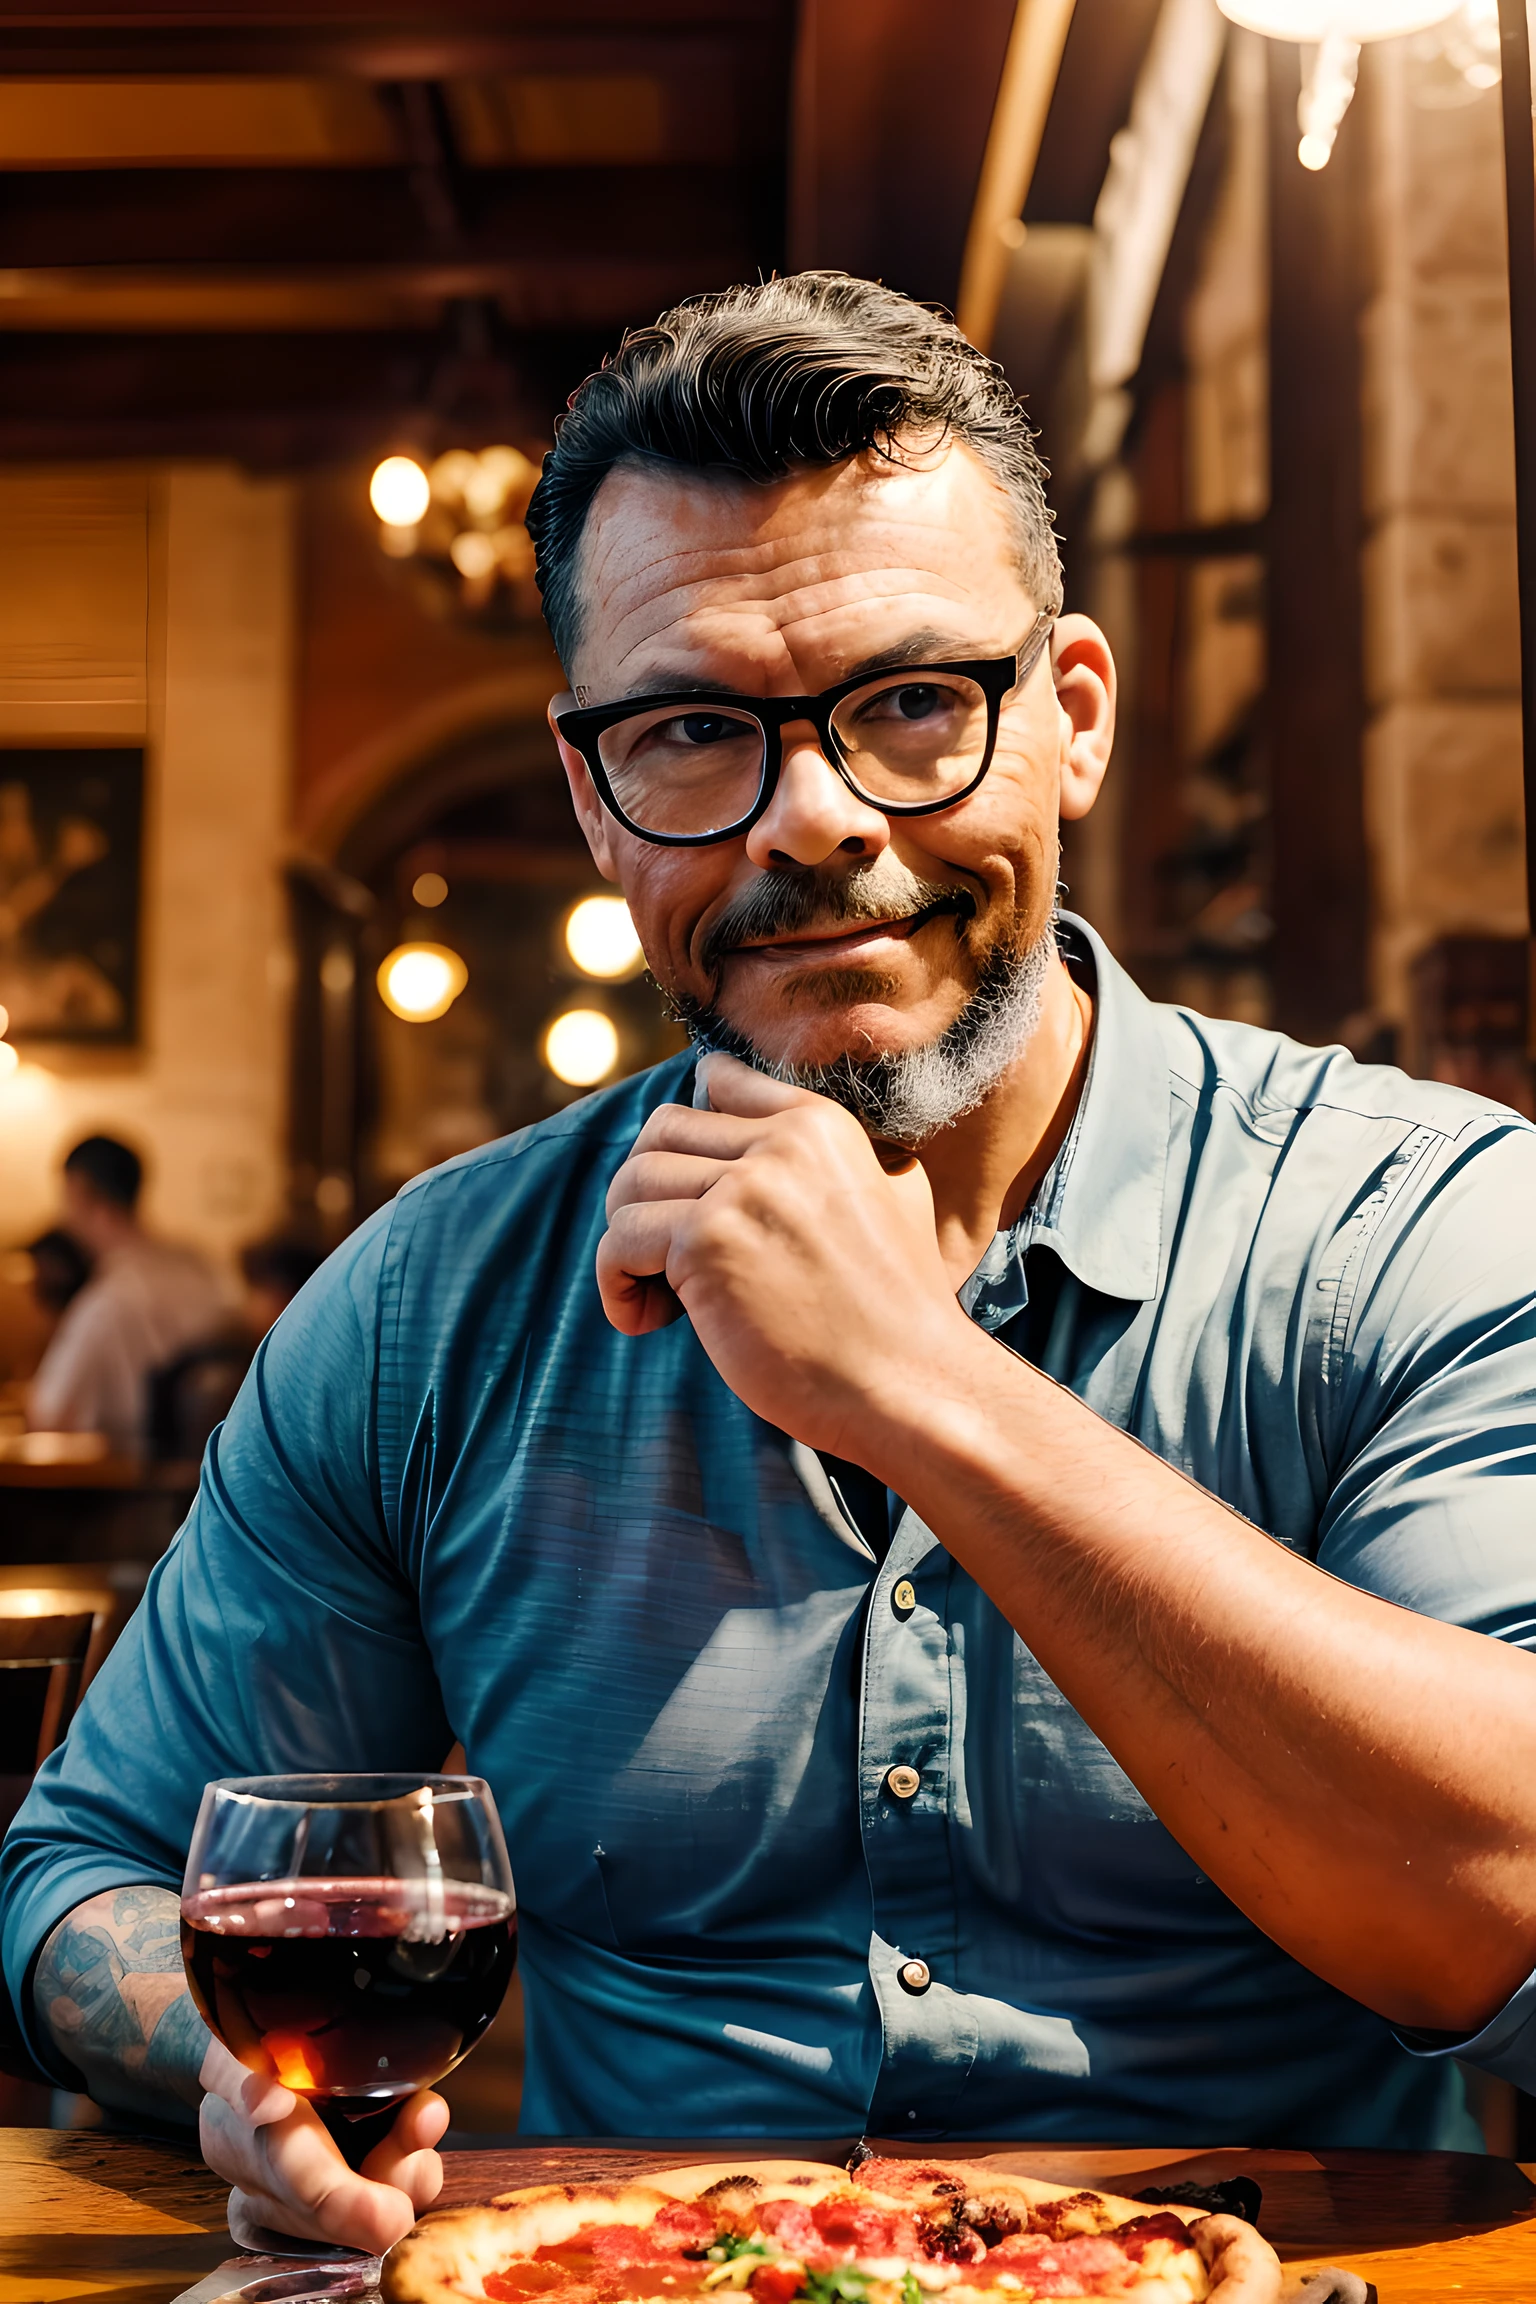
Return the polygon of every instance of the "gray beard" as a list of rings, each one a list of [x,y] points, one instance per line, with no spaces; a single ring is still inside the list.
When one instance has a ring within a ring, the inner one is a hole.
[[[1022,1054],[1039,1025],[1046,985],[1057,954],[1054,915],[1040,936],[1024,950],[996,949],[983,965],[977,984],[956,1019],[927,1046],[862,1060],[845,1053],[826,1065],[797,1064],[770,1058],[723,1017],[717,1008],[683,994],[673,998],[674,1011],[701,1052],[727,1052],[773,1079],[820,1094],[849,1110],[874,1138],[913,1150],[978,1108]],[[851,905],[843,917],[859,916]]]

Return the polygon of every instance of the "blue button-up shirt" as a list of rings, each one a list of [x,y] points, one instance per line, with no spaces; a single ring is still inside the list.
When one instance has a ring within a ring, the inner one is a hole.
[[[685,1322],[636,1341],[606,1325],[592,1274],[608,1182],[653,1106],[692,1095],[684,1057],[416,1180],[334,1256],[272,1333],[208,1458],[196,1507],[5,1845],[4,1958],[18,2006],[34,1951],[66,1910],[107,1885],[178,1883],[203,1781],[256,1771],[435,1769],[457,1736],[498,1797],[519,1885],[528,2003],[524,2128],[537,2132],[924,2136],[1475,2145],[1457,2068],[1308,1973],[1203,1877],[1016,1633],[916,1516],[893,1501],[888,1545],[845,1514],[821,1464],[731,1395]],[[1089,932],[1071,925],[1073,962],[1098,997],[1091,1071],[1071,1133],[1022,1222],[996,1241],[964,1293],[972,1317],[1286,1544],[1366,1591],[1510,1642],[1536,1641],[1536,1131],[1503,1108],[1252,1029],[1149,1004]],[[1530,1986],[1460,2054],[1529,2082],[1536,2079]],[[915,1797],[892,1797],[892,1764],[919,1772]],[[913,1993],[899,1971],[916,1959],[932,1981]]]

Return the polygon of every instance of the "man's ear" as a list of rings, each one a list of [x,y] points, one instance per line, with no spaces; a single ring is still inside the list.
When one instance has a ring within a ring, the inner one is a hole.
[[[1112,654],[1101,629],[1088,618],[1074,613],[1058,619],[1052,637],[1052,667],[1061,719],[1060,780],[1060,815],[1073,821],[1087,815],[1095,802],[1110,759],[1115,727],[1117,680]]]
[[[585,762],[580,753],[560,736],[555,714],[575,704],[575,697],[564,691],[552,699],[548,708],[547,717],[568,782],[575,812],[599,873],[607,880],[617,883],[619,876],[611,838],[612,820],[598,795]]]

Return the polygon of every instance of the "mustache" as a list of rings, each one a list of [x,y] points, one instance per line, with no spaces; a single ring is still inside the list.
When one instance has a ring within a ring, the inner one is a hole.
[[[705,970],[715,975],[728,954],[745,944],[823,926],[830,932],[868,922],[914,918],[925,920],[952,914],[960,931],[977,914],[976,898],[964,886],[926,882],[887,852],[870,865],[857,871],[829,874],[812,867],[780,867],[761,874],[725,906],[702,938],[700,957]]]

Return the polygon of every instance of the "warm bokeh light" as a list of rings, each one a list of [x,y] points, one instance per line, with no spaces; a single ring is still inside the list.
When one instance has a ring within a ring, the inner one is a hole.
[[[1331,140],[1319,134],[1309,133],[1299,140],[1297,157],[1302,166],[1313,172],[1319,171],[1328,164],[1332,149]]]
[[[7,1078],[18,1070],[20,1060],[17,1049],[8,1042],[0,1040],[0,1078]]]
[[[371,504],[378,518],[388,526],[402,528],[414,527],[422,519],[430,503],[431,489],[426,472],[410,457],[397,455],[384,459],[373,472],[369,492]]]
[[[1320,42],[1331,33],[1343,38],[1363,43],[1427,29],[1454,13],[1459,0],[1217,0],[1223,14],[1238,25],[1278,39],[1307,43]]]
[[[413,882],[411,892],[413,901],[419,906],[426,909],[436,908],[444,902],[448,894],[448,883],[442,874],[429,870],[419,874]]]
[[[0,1003],[0,1036],[5,1033],[9,1025],[9,1014],[4,1006]]]
[[[568,916],[564,930],[567,950],[578,969],[591,977],[614,981],[636,973],[643,965],[643,954],[628,906],[621,897],[593,896],[579,900]]]
[[[430,1022],[444,1015],[468,982],[468,970],[461,956],[449,948],[435,943],[413,942],[398,946],[381,962],[376,979],[380,996],[391,1012],[405,1021]]]
[[[451,561],[460,574],[471,581],[490,575],[496,564],[497,553],[495,544],[490,536],[478,530],[465,530],[454,537],[449,549]]]
[[[594,1086],[611,1072],[619,1056],[618,1034],[610,1018],[598,1010],[572,1009],[556,1017],[545,1032],[543,1052],[545,1064],[558,1080],[573,1086]]]

